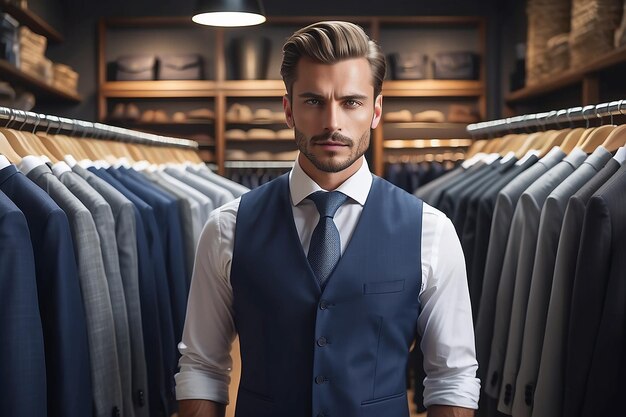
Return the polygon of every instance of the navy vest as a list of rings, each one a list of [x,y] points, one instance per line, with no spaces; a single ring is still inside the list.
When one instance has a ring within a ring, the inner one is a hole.
[[[409,350],[416,334],[421,278],[421,237],[422,201],[375,176],[359,221],[345,251],[322,292],[310,267],[297,234],[290,199],[287,174],[242,196],[237,216],[231,276],[234,299],[234,320],[241,341],[242,373],[236,408],[236,417],[381,417],[408,417],[406,372]]]

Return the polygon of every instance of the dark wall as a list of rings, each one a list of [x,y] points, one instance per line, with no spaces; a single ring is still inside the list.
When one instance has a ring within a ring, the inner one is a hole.
[[[515,43],[524,39],[524,15],[522,2],[511,0],[478,0],[461,2],[453,0],[424,1],[387,0],[383,2],[364,2],[360,0],[320,0],[313,2],[301,2],[290,0],[266,0],[264,3],[266,14],[272,16],[337,16],[380,15],[388,16],[401,15],[475,15],[487,17],[488,25],[487,53],[488,118],[498,117],[502,106],[501,97],[508,88],[508,75],[513,65]],[[77,105],[47,105],[38,109],[44,112],[88,120],[96,120],[97,72],[97,21],[102,17],[137,16],[190,16],[193,11],[194,0],[111,0],[105,1],[83,0],[30,0],[29,6],[54,24],[65,36],[65,43],[50,46],[47,54],[52,60],[68,64],[80,73],[79,91],[84,101]]]

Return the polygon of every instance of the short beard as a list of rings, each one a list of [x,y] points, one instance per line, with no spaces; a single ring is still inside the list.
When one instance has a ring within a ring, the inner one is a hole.
[[[308,138],[304,133],[300,131],[294,125],[295,138],[296,144],[300,152],[319,170],[328,173],[335,173],[340,172],[346,169],[363,156],[369,146],[372,133],[371,129],[365,132],[359,139],[357,145],[360,147],[356,149],[355,153],[350,155],[344,161],[336,161],[332,159],[322,161],[317,158],[315,154],[311,151],[310,147],[318,142],[323,142],[332,139],[333,141],[342,143],[353,149],[355,145],[354,140],[338,132],[335,132],[331,134],[325,133]]]

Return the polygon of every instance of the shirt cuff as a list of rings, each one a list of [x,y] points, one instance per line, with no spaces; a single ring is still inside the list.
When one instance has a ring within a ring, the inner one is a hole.
[[[425,388],[424,391],[424,404],[427,408],[432,405],[441,405],[463,407],[473,409],[477,409],[480,392],[480,381],[478,378],[460,377],[452,379],[448,378],[444,380],[434,380],[427,377],[424,381]]]
[[[176,400],[182,400],[195,399],[204,400],[208,400],[224,404],[229,404],[229,392],[228,388],[230,380],[230,376],[225,378],[228,380],[224,380],[224,376],[214,376],[202,372],[194,371],[182,371],[175,375],[176,385]]]

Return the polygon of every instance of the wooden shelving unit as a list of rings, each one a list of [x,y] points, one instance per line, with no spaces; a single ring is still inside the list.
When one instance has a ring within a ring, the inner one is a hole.
[[[282,80],[232,80],[227,77],[226,58],[227,30],[220,28],[209,29],[214,35],[214,79],[203,81],[144,81],[126,82],[110,81],[106,79],[106,47],[107,31],[123,28],[161,28],[165,30],[174,27],[194,26],[190,19],[178,18],[116,18],[99,21],[99,80],[98,107],[100,120],[107,120],[108,101],[123,99],[156,99],[161,98],[198,99],[205,98],[210,99],[215,113],[214,135],[215,139],[215,161],[219,172],[223,174],[226,167],[225,151],[229,143],[240,143],[245,141],[227,140],[224,135],[226,128],[245,128],[241,123],[227,123],[225,115],[230,100],[259,100],[264,99],[279,100],[285,93],[285,88]],[[383,97],[412,100],[445,99],[452,100],[456,99],[475,100],[480,116],[485,117],[486,107],[485,63],[486,59],[486,21],[480,17],[429,17],[413,16],[409,17],[351,17],[350,20],[360,24],[375,40],[388,27],[396,25],[419,28],[424,26],[448,28],[458,25],[470,28],[476,32],[478,48],[476,52],[482,57],[479,80],[388,80],[384,82]],[[382,122],[374,132],[372,139],[372,170],[379,175],[383,175],[385,144]],[[269,17],[265,27],[302,26],[316,21],[338,19],[342,17],[315,16],[311,17]],[[427,126],[431,131],[435,130],[441,134],[452,129],[458,133],[465,125],[445,124],[439,127]],[[261,123],[248,123],[246,128],[263,127]],[[256,144],[265,142],[261,140],[247,140]],[[277,144],[287,140],[275,140]],[[418,128],[409,137],[413,138]],[[428,133],[423,128],[420,133]]]
[[[41,80],[22,71],[10,63],[4,60],[0,60],[0,78],[11,83],[15,83],[24,86],[36,96],[38,100],[44,101],[59,100],[72,103],[77,103],[81,101],[81,96],[59,89],[47,84]]]
[[[580,88],[580,101],[573,105],[585,105],[598,103],[604,100],[600,88],[602,78],[611,73],[623,73],[626,68],[626,47],[622,47],[606,54],[580,68],[573,68],[550,77],[543,80],[538,83],[510,93],[505,96],[505,100],[509,108],[509,114],[515,114],[514,108],[518,105],[540,101],[547,95],[572,87]],[[541,111],[546,109],[538,109]]]
[[[44,36],[50,41],[58,43],[63,42],[64,39],[60,32],[59,32],[31,10],[20,8],[3,0],[2,5],[3,10],[12,16],[21,24],[29,27],[34,32]]]

